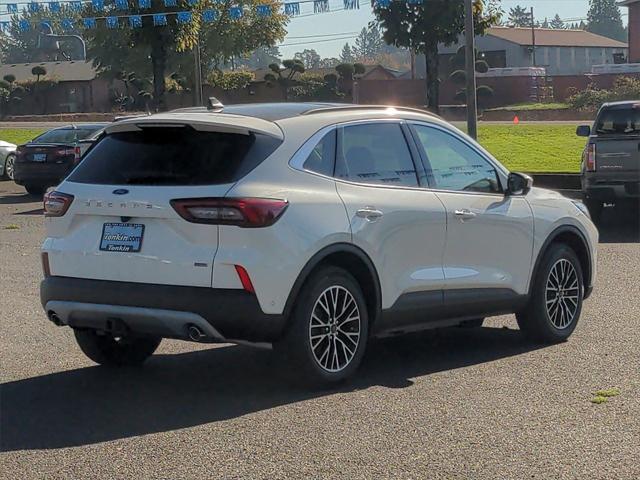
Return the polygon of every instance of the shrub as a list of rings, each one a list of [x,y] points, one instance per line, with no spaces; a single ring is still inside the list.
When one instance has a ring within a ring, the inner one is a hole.
[[[208,80],[211,86],[220,88],[225,91],[238,90],[245,88],[255,79],[253,72],[243,71],[224,71],[226,72],[216,71],[209,75]]]
[[[570,96],[567,100],[571,107],[578,110],[597,110],[603,103],[615,101],[630,100],[635,100],[640,99],[640,79],[629,77],[619,77],[615,82],[613,88],[609,90],[598,88],[595,84],[590,84],[585,90],[579,91],[574,89],[570,92]]]

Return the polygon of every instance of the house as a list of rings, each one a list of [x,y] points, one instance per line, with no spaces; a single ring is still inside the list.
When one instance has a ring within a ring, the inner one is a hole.
[[[402,73],[396,70],[390,69],[378,64],[373,65],[364,65],[365,73],[360,76],[360,80],[389,80],[397,78]],[[325,67],[321,68],[314,68],[306,69],[305,74],[324,76],[328,74],[337,74],[335,67]],[[274,73],[269,69],[259,69],[254,71],[254,82],[263,82],[265,75]]]
[[[107,81],[97,78],[97,70],[90,62],[82,61],[60,61],[56,62],[44,62],[13,64],[0,64],[0,78],[10,75],[14,76],[17,83],[35,82],[37,77],[32,73],[33,67],[42,67],[46,73],[39,80],[52,80],[57,83],[39,94],[30,95],[22,99],[15,107],[18,111],[14,113],[69,113],[95,111],[108,111],[111,107],[109,100],[109,86]]]
[[[630,8],[629,9],[629,20],[628,24],[629,32],[629,63],[640,63],[640,0],[623,0],[618,5]]]
[[[490,27],[483,36],[476,37],[476,47],[485,57],[490,66],[494,68],[529,67],[545,67],[547,75],[578,75],[591,72],[592,65],[613,64],[619,58],[626,56],[629,46],[625,43],[582,30],[565,30],[555,29],[507,27]],[[450,59],[465,42],[462,36],[457,45],[448,46],[440,46],[441,64],[444,76],[450,73]],[[417,71],[424,75],[424,57],[417,59]],[[637,4],[640,0],[631,0]]]

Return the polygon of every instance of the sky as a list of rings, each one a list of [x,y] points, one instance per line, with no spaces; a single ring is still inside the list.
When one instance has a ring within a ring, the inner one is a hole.
[[[369,0],[360,0],[360,10],[339,11],[292,18],[287,28],[288,32],[287,37],[280,48],[283,58],[290,58],[296,52],[309,48],[313,48],[323,57],[337,57],[345,42],[352,44],[357,33],[373,19]],[[502,7],[505,12],[516,5],[520,5],[528,9],[533,6],[535,18],[542,21],[545,17],[552,18],[557,13],[564,19],[586,18],[589,0],[502,0]],[[341,8],[342,0],[329,0],[331,8]],[[301,13],[313,11],[312,4],[304,4],[301,9]],[[626,14],[628,9],[622,8],[622,13]],[[622,19],[626,24],[626,16]],[[327,35],[322,38],[318,35]]]
[[[331,12],[319,14],[313,14],[313,5],[312,0],[301,0],[301,16],[292,18],[287,27],[288,35],[279,47],[283,58],[291,58],[294,54],[307,48],[315,49],[323,57],[338,57],[343,45],[347,42],[352,44],[359,31],[373,19],[370,0],[360,0],[360,9],[354,10],[342,10],[343,0],[329,0]],[[564,19],[575,19],[586,18],[589,0],[502,0],[502,6],[505,12],[516,5],[520,5],[528,9],[533,6],[536,19],[543,21],[546,16],[550,19],[557,13]],[[0,5],[13,2],[19,0],[0,0]],[[623,15],[628,12],[626,8],[621,8]],[[626,25],[627,17],[623,16],[623,20]],[[0,11],[7,11],[3,6]]]

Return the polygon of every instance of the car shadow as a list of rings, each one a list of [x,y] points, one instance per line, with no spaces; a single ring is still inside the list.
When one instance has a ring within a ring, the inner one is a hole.
[[[42,196],[32,195],[26,192],[22,193],[6,192],[0,191],[0,205],[20,204],[37,202],[42,200]]]
[[[605,208],[601,218],[597,225],[600,233],[600,243],[640,243],[640,206],[625,204]]]
[[[96,366],[65,371],[6,383],[2,387],[0,449],[4,451],[65,448],[202,425],[336,393],[358,391],[374,386],[390,388],[409,388],[414,384],[410,378],[494,361],[540,348],[526,342],[517,330],[493,328],[467,329],[454,328],[371,342],[364,364],[353,382],[330,390],[309,389],[299,386],[283,372],[292,369],[269,351],[237,346],[228,346],[172,355],[155,355],[142,368],[112,369]]]

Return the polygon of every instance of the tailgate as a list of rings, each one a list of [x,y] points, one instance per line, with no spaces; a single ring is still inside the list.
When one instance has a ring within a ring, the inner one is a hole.
[[[622,135],[611,137],[599,136],[596,141],[596,167],[598,171],[608,172],[631,173],[637,174],[640,170],[640,135]]]

